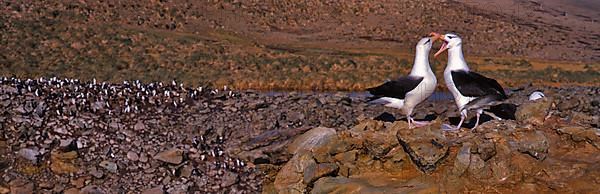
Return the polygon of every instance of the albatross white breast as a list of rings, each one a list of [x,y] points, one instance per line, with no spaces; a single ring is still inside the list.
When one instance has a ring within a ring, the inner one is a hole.
[[[448,63],[444,72],[444,79],[449,90],[453,94],[456,104],[461,115],[461,120],[455,129],[459,129],[467,116],[467,111],[472,110],[476,110],[476,121],[475,126],[471,129],[475,129],[478,125],[480,116],[483,112],[484,108],[498,104],[508,97],[499,83],[495,80],[471,71],[470,70],[463,56],[462,47],[462,41],[460,37],[454,34],[448,34],[442,35],[435,33],[431,33],[432,36],[439,38],[443,43],[439,51],[434,54],[436,57],[444,51],[448,50]]]
[[[428,124],[425,122],[419,122],[414,120],[411,116],[414,108],[432,94],[437,84],[437,81],[435,76],[431,69],[428,58],[432,45],[437,37],[428,37],[420,39],[416,47],[416,53],[413,67],[409,75],[401,77],[395,80],[388,81],[379,86],[367,89],[373,96],[370,103],[382,104],[385,106],[400,109],[402,113],[406,115],[408,122],[410,128],[422,126]]]

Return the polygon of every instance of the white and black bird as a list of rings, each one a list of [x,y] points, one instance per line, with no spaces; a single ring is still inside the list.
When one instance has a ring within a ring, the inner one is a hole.
[[[502,86],[495,80],[474,72],[470,70],[463,56],[462,47],[462,41],[460,37],[454,34],[448,34],[442,35],[435,33],[431,33],[432,37],[437,37],[443,43],[438,52],[433,55],[436,57],[444,51],[448,50],[448,62],[444,72],[444,79],[449,90],[453,95],[455,101],[461,116],[461,119],[455,130],[460,129],[467,116],[467,112],[471,110],[476,110],[476,121],[475,126],[471,129],[475,129],[478,126],[481,114],[483,113],[484,109],[497,104],[508,98]]]
[[[409,75],[401,77],[395,80],[388,81],[379,86],[367,89],[370,94],[374,95],[371,99],[370,103],[381,104],[385,106],[400,109],[402,114],[406,115],[408,122],[410,128],[423,126],[429,124],[426,122],[421,122],[415,121],[412,117],[413,109],[420,103],[429,97],[435,90],[437,83],[436,78],[430,66],[428,57],[433,43],[437,37],[427,37],[421,39],[416,46],[416,53],[413,67]]]

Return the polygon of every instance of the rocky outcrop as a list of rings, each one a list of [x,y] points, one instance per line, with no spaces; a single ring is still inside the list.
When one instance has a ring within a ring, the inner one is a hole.
[[[409,155],[413,162],[424,172],[432,172],[439,165],[448,154],[448,146],[446,140],[441,131],[439,123],[438,123],[424,127],[411,129],[403,128],[397,132],[397,136],[398,140],[402,145],[404,149]]]
[[[278,193],[432,193],[491,192],[481,185],[487,185],[496,192],[583,192],[600,188],[600,184],[590,184],[581,188],[568,186],[575,182],[592,180],[598,173],[593,170],[599,167],[600,157],[596,156],[600,151],[595,147],[599,134],[597,130],[590,128],[568,126],[556,128],[548,127],[565,125],[554,118],[546,118],[546,113],[525,114],[522,109],[521,121],[490,121],[485,123],[476,131],[445,132],[441,130],[441,121],[434,121],[431,125],[409,130],[405,121],[385,122],[365,119],[350,130],[336,132],[331,129],[315,128],[299,136],[289,146],[287,151],[297,151],[289,162],[285,164],[277,174],[274,185]],[[580,149],[575,147],[567,146],[567,142],[580,142],[582,147],[590,144],[591,148]],[[579,162],[565,157],[565,155],[578,156]],[[567,170],[573,165],[579,166],[579,170]],[[305,145],[307,149],[302,149],[297,145]]]

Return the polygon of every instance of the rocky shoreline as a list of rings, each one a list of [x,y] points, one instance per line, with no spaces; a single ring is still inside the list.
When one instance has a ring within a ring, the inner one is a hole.
[[[406,130],[404,121],[394,121],[395,110],[366,104],[362,97],[345,93],[323,93],[232,91],[226,88],[189,88],[177,83],[141,83],[134,81],[117,84],[65,79],[48,79],[24,80],[0,77],[0,121],[2,128],[0,132],[0,193],[30,193],[126,193],[130,192],[161,193],[249,193],[280,191],[288,184],[293,184],[297,190],[315,193],[338,191],[451,191],[499,191],[517,186],[538,191],[583,192],[598,188],[597,171],[598,154],[599,100],[600,87],[553,88],[528,86],[511,93],[511,101],[519,105],[520,115],[517,121],[487,121],[478,131],[442,132],[438,126],[455,115],[453,103],[448,100],[432,100],[420,105],[416,117],[422,119],[432,115],[438,119],[434,125],[425,129]],[[549,97],[542,102],[529,103],[526,96],[535,90],[542,90]],[[301,141],[317,137],[324,141]],[[357,188],[341,187],[343,183]],[[376,184],[368,180],[383,180]]]

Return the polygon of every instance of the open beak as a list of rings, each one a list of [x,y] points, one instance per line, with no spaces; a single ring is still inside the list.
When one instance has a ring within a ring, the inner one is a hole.
[[[439,39],[443,42],[439,50],[434,54],[434,58],[438,56],[440,54],[447,50],[448,48],[447,46],[448,42],[445,38],[445,35],[441,35],[437,33],[433,32],[430,34],[435,37],[435,36],[439,37],[435,39]]]

